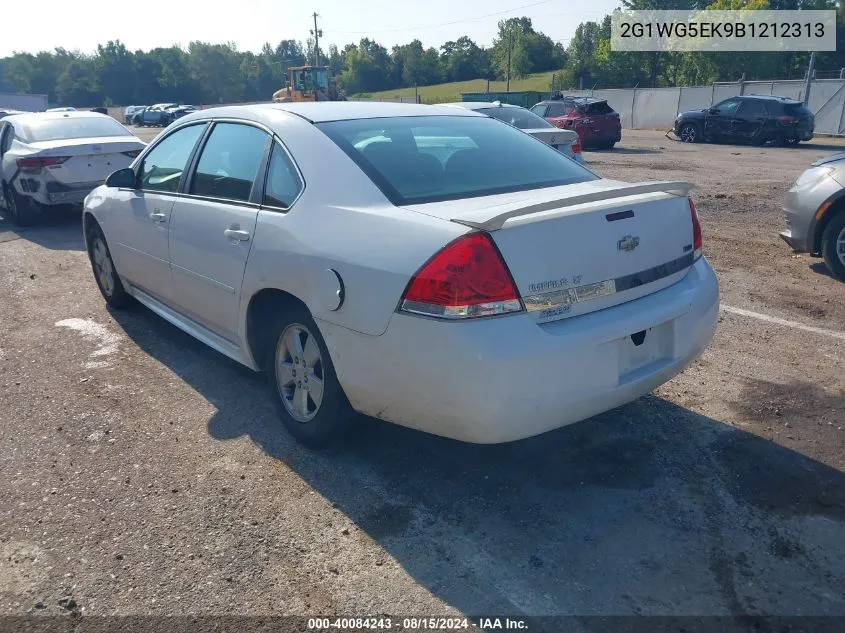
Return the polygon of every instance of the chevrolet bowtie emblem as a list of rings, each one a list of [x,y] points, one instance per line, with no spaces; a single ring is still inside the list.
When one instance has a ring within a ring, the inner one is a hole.
[[[634,236],[628,235],[617,241],[617,246],[618,250],[623,251],[631,251],[635,249],[639,244],[641,238]]]

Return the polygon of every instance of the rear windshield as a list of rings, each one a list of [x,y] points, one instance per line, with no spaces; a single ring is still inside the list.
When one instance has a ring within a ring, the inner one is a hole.
[[[349,120],[323,123],[316,125],[357,163],[394,205],[425,203],[544,188],[598,179],[595,175],[550,146],[510,126],[486,117],[455,116],[423,116]]]
[[[34,142],[86,138],[102,137],[131,136],[130,132],[110,117],[106,116],[84,117],[34,118],[23,123],[24,134],[27,142]]]
[[[586,108],[587,113],[593,115],[598,115],[613,114],[615,111],[605,102],[590,103]]]
[[[527,129],[550,128],[554,127],[543,118],[526,109],[514,107],[493,107],[476,110],[477,111],[510,124],[521,129]]]

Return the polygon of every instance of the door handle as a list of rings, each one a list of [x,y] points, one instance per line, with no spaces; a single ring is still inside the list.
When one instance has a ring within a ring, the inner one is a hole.
[[[150,213],[149,216],[153,221],[158,223],[162,223],[166,221],[166,215],[157,211],[156,212]]]
[[[250,238],[250,233],[246,231],[234,229],[227,229],[224,231],[224,235],[229,238],[240,241],[248,241]]]

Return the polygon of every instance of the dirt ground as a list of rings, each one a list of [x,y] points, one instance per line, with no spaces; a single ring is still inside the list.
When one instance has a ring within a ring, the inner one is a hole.
[[[0,221],[0,535],[0,614],[130,614],[657,615],[845,615],[845,339],[845,285],[831,278],[817,259],[792,253],[777,235],[782,226],[781,202],[790,184],[813,160],[845,146],[823,139],[792,149],[677,144],[659,133],[627,130],[615,151],[585,153],[588,165],[604,176],[627,180],[680,179],[693,181],[704,232],[704,251],[719,274],[723,306],[789,321],[784,325],[725,310],[714,343],[690,369],[649,396],[587,421],[526,441],[500,446],[469,446],[366,419],[348,443],[327,452],[313,453],[294,444],[277,423],[262,378],[220,356],[144,309],[121,313],[107,311],[87,265],[77,217],[55,218],[46,225],[20,232]],[[572,623],[570,630],[601,630],[586,620]]]

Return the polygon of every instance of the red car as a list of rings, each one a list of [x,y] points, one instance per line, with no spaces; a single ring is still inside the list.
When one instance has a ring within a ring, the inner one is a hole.
[[[608,105],[607,101],[588,97],[564,97],[537,103],[531,110],[558,128],[573,130],[577,132],[584,148],[610,149],[621,140],[621,123],[619,114]]]

